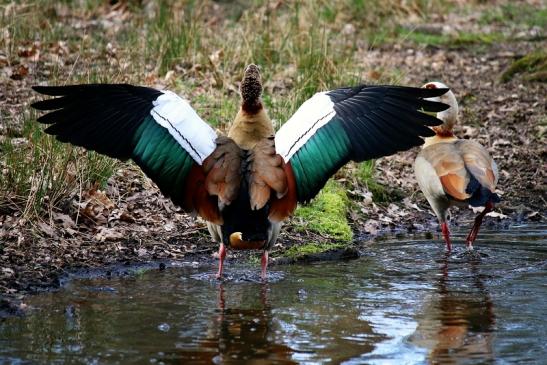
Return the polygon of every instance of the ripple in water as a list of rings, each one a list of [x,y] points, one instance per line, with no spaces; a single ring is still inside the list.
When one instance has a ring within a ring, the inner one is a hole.
[[[467,252],[463,243],[464,232],[454,234],[455,251],[446,255],[441,237],[430,240],[420,238],[380,240],[370,245],[370,252],[356,261],[273,267],[267,283],[261,283],[259,267],[227,266],[224,280],[219,281],[214,278],[215,268],[190,265],[145,273],[136,277],[72,281],[59,292],[35,296],[28,301],[35,308],[28,317],[7,319],[0,324],[0,363],[56,363],[73,362],[96,363],[214,363],[237,364],[248,361],[283,364],[304,363],[384,364],[463,363],[542,363],[545,355],[544,340],[547,334],[547,289],[545,282],[547,251],[545,226],[520,226],[504,232],[482,231],[473,252]]]

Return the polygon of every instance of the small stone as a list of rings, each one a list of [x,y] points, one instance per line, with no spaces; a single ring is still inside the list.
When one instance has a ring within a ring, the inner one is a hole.
[[[170,329],[170,325],[166,323],[160,323],[162,324],[158,325],[157,329],[163,332],[168,332]]]

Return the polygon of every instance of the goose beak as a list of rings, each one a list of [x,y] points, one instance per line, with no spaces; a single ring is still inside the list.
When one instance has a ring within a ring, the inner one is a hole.
[[[242,232],[235,232],[231,234],[229,238],[230,242],[231,246],[232,245],[237,242],[242,241]]]

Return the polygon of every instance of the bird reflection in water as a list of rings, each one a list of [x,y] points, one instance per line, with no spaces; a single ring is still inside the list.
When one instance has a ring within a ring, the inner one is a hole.
[[[294,351],[286,345],[275,343],[272,322],[273,315],[267,298],[268,290],[267,284],[262,285],[260,292],[260,307],[246,308],[229,307],[226,303],[224,285],[219,284],[218,308],[211,320],[204,338],[195,340],[199,347],[186,349],[176,354],[183,364],[208,364],[212,363],[233,364],[261,364],[265,363],[286,364],[297,364],[291,358]],[[237,300],[237,303],[249,303],[249,297],[247,292],[245,301]]]
[[[465,264],[469,264],[469,271],[465,273],[466,277],[451,277],[456,271],[460,276],[462,271],[449,270],[449,254],[446,254],[442,260],[436,295],[424,306],[422,314],[418,320],[418,328],[410,340],[416,345],[430,349],[428,361],[433,364],[451,364],[460,363],[464,359],[471,361],[489,362],[494,360],[492,343],[495,324],[494,306],[489,293],[483,282],[479,268],[480,258],[469,253]],[[466,281],[471,278],[472,286],[461,287],[462,279]]]

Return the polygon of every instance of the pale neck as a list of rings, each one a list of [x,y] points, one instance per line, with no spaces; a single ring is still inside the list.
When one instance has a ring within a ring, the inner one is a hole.
[[[422,148],[425,148],[432,145],[439,143],[449,143],[458,140],[458,138],[452,135],[453,136],[444,136],[436,135],[434,136],[425,138],[425,142],[422,146]]]

